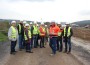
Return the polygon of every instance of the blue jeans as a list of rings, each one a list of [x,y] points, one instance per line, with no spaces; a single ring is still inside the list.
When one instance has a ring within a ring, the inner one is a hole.
[[[11,41],[11,52],[15,52],[16,41]]]
[[[66,51],[71,52],[71,38],[65,38],[65,51],[68,52]],[[69,50],[67,50],[68,48],[69,46]]]
[[[63,49],[62,38],[63,37],[58,37],[57,42],[57,50],[62,51]]]
[[[32,49],[33,47],[33,36],[31,39],[31,44],[30,45]]]
[[[57,37],[53,37],[51,38],[50,39],[50,44],[49,44],[52,50],[52,53],[55,54],[56,54],[56,47],[57,41]]]
[[[23,39],[22,35],[19,35],[19,49],[23,49],[24,48],[23,45]]]
[[[38,47],[37,46],[37,43],[38,35],[34,35],[33,38],[34,44],[34,48]]]

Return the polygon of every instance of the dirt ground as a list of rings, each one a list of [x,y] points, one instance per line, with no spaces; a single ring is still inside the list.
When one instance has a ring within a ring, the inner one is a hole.
[[[84,40],[90,41],[90,29],[86,28],[73,28],[73,36],[76,37],[80,38]]]
[[[72,37],[72,55],[73,55],[80,61],[85,65],[90,65],[90,41],[88,41],[74,37]]]
[[[81,65],[83,64],[79,62],[72,54],[68,54],[60,52],[57,51],[57,54],[54,56],[50,56],[51,50],[48,44],[47,43],[46,48],[39,48],[33,49],[34,54],[33,52],[32,54],[30,53],[26,53],[25,50],[21,51],[19,51],[15,54],[17,55],[10,55],[8,51],[8,53],[6,57],[4,58],[3,63],[2,65]]]

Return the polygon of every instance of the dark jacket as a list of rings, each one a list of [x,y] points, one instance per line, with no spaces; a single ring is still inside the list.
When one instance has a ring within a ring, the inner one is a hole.
[[[66,27],[66,32],[65,37],[64,34],[64,29],[62,34],[66,39],[67,37],[68,29],[70,27]],[[71,38],[72,34],[73,36],[73,31],[71,27],[70,31],[71,33],[69,37],[68,38]]]
[[[27,43],[30,43],[30,39],[28,33],[28,29],[23,30],[25,31],[25,34],[28,39],[27,41],[26,39]]]
[[[34,30],[33,26],[31,26],[31,36],[33,36],[33,30]]]
[[[18,34],[23,36],[24,38],[24,28],[23,24],[20,23],[21,27],[21,33],[19,33]],[[17,27],[18,31],[19,32],[19,24]]]

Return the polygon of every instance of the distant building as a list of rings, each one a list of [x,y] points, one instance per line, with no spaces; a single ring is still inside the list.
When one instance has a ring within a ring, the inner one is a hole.
[[[85,28],[90,28],[90,25],[86,25]]]
[[[71,24],[71,27],[79,27],[79,25],[75,24]]]
[[[67,23],[65,22],[61,22],[61,25],[65,25]]]

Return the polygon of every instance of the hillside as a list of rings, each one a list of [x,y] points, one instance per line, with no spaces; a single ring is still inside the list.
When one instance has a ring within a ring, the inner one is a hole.
[[[0,43],[2,41],[6,41],[7,40],[7,36],[8,28],[10,27],[9,22],[5,21],[6,22],[0,22]]]
[[[83,27],[83,26],[90,25],[90,20],[86,20],[82,21],[75,22],[72,24],[76,24]]]

